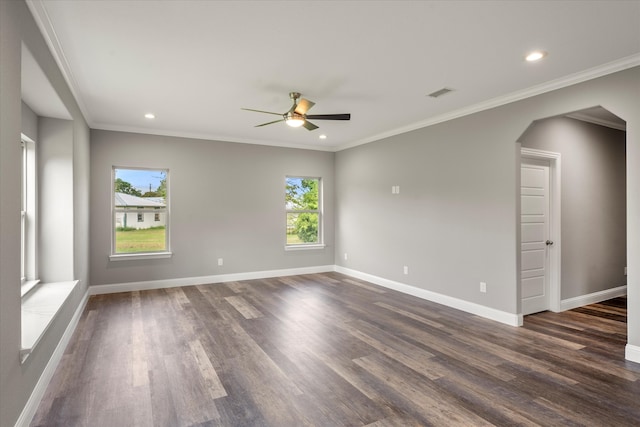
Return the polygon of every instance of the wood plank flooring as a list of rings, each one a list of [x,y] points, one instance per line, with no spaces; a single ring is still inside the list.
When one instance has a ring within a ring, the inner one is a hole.
[[[69,345],[32,422],[32,426],[376,426],[640,426],[640,365],[624,361],[626,338],[626,298],[621,298],[562,313],[547,312],[525,317],[525,327],[511,327],[399,293],[335,273],[318,274],[96,296],[91,297]]]

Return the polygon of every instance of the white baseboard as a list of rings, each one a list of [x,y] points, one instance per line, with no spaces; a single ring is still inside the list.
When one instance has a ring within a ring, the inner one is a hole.
[[[495,321],[512,326],[522,326],[523,322],[523,316],[498,310],[478,304],[459,299],[390,280],[358,271],[339,266],[335,266],[335,271],[347,275],[364,280],[391,289],[423,299],[456,309]]]
[[[297,268],[240,273],[171,279],[150,281],[132,282],[118,284],[96,285],[89,287],[90,295],[94,295],[155,289],[159,289],[185,286],[202,285],[235,281],[249,280],[289,276],[296,275],[322,273],[335,271],[334,265],[327,265],[325,266],[318,266]]]
[[[18,419],[15,425],[17,427],[28,427],[34,416],[59,363],[63,356],[66,348],[76,328],[87,303],[90,293],[86,291],[83,297],[60,340],[41,375]]]
[[[640,363],[640,346],[636,346],[628,344],[627,344],[625,348],[625,359],[632,362],[639,363]]]
[[[569,310],[587,305],[601,302],[610,299],[626,295],[627,293],[627,286],[623,285],[618,287],[593,293],[564,300],[561,301],[560,306],[560,310],[563,311]]]

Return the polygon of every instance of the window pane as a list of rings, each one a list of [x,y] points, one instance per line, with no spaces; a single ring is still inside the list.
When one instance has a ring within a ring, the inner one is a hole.
[[[33,141],[22,139],[21,144],[22,148],[21,195],[21,278],[23,282],[37,279],[37,266],[36,262],[37,246],[37,237],[35,231],[38,217],[38,213],[36,207],[37,202],[36,185],[36,147]]]
[[[130,253],[149,252],[166,251],[166,230],[164,226],[136,229],[116,229],[116,253]]]
[[[167,197],[166,184],[167,170],[133,169],[121,169],[119,168],[114,171],[115,178],[114,187],[115,192],[129,195],[157,200],[162,199],[163,203]]]
[[[142,253],[168,251],[167,242],[167,202],[168,196],[166,183],[168,170],[129,169],[114,169],[114,241],[113,253]]]
[[[26,210],[27,202],[27,189],[28,175],[27,150],[24,142],[21,142],[22,165],[21,178],[21,268],[20,272],[21,276],[21,280],[25,280],[26,276],[27,246],[27,230],[26,223],[27,215]]]
[[[318,210],[318,195],[319,179],[307,178],[288,177],[286,180],[286,208],[289,210]]]
[[[319,243],[319,213],[287,213],[287,245],[300,244]]]

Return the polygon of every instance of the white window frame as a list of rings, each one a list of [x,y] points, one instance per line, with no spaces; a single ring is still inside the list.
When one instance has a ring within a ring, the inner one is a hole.
[[[20,271],[21,295],[23,296],[38,284],[37,253],[38,255],[37,242],[37,226],[38,222],[37,207],[37,168],[36,143],[25,134],[21,134],[21,212],[21,262]]]
[[[27,241],[26,234],[28,229],[27,220],[27,215],[26,208],[27,210],[28,180],[27,174],[29,170],[28,166],[26,141],[22,138],[21,143],[21,268],[20,272],[21,278],[21,285],[23,285],[26,280]]]
[[[285,251],[308,250],[323,249],[325,246],[324,242],[323,205],[323,180],[321,177],[313,176],[287,175],[284,180],[285,188],[285,198],[286,196],[286,191],[287,179],[295,178],[296,179],[312,179],[318,181],[318,210],[302,210],[288,209],[285,202]],[[291,244],[287,243],[286,229],[287,223],[287,216],[291,213],[314,213],[318,214],[318,243],[303,243]]]
[[[171,198],[170,187],[170,172],[168,168],[162,167],[155,168],[145,167],[113,166],[111,173],[111,189],[110,193],[111,213],[111,253],[109,257],[110,261],[118,261],[148,259],[169,258],[173,255],[170,249],[170,202]],[[135,170],[166,171],[166,191],[165,208],[152,208],[136,209],[136,213],[140,214],[164,212],[166,217],[165,226],[165,250],[161,251],[140,252],[130,253],[116,253],[116,213],[130,213],[132,210],[125,208],[116,208],[115,203],[115,179],[116,170]]]

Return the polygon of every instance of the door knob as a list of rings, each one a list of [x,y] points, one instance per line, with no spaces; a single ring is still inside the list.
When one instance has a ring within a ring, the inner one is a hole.
[[[546,246],[547,245],[549,246],[554,244],[554,242],[550,240],[546,240],[545,244],[546,242]]]

